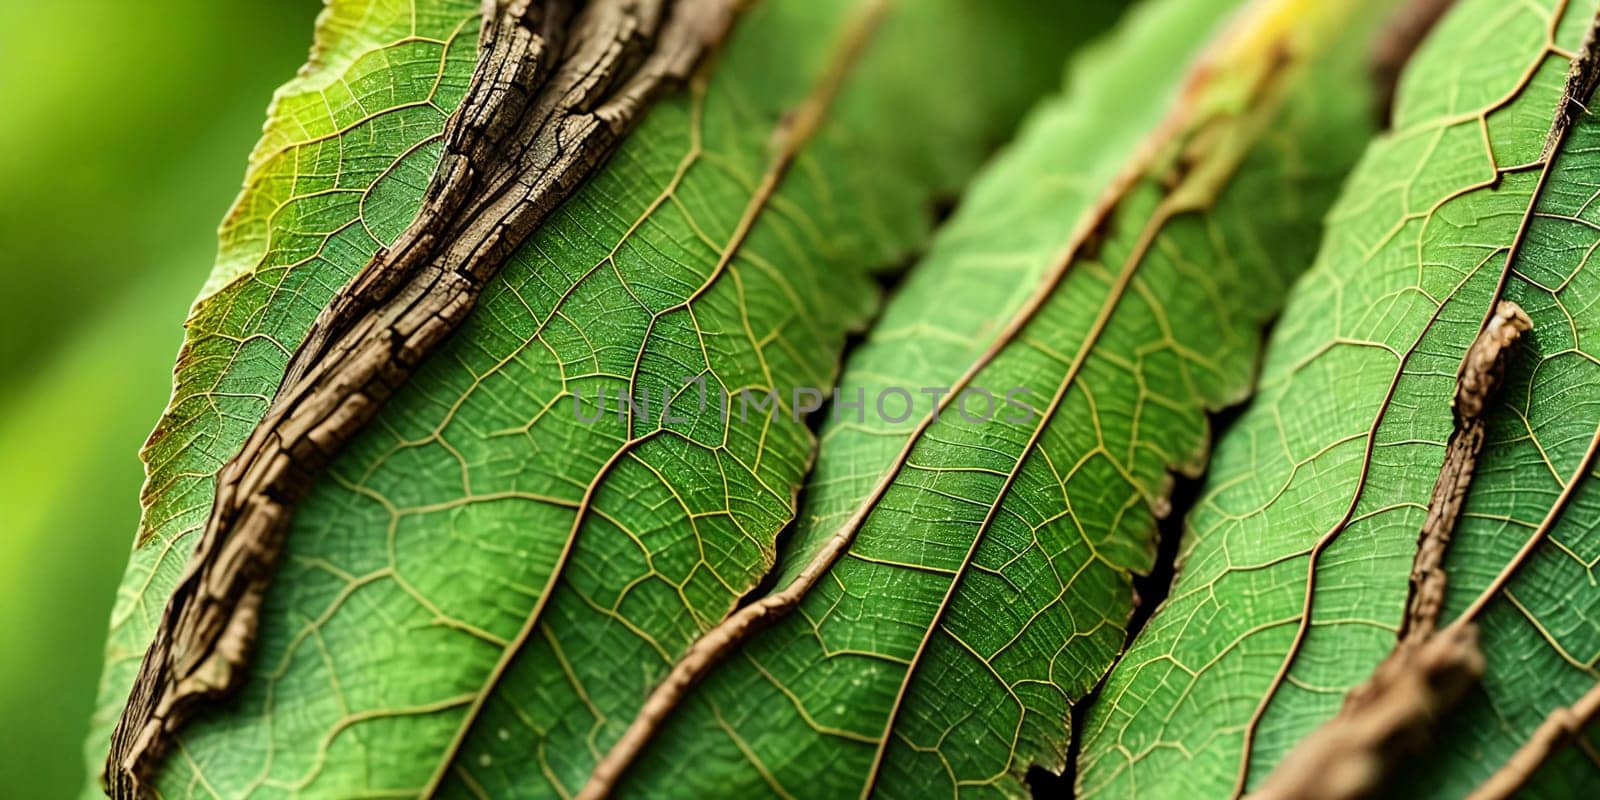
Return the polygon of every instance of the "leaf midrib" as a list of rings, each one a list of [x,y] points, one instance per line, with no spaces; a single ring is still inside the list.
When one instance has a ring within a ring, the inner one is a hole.
[[[968,548],[908,665],[878,740],[874,759],[864,782],[861,796],[864,800],[871,795],[876,785],[889,741],[905,696],[934,632],[939,628],[942,620],[992,522],[1005,502],[1010,490],[1070,388],[1074,384],[1138,271],[1150,246],[1174,212],[1170,205],[1164,204],[1151,217],[1102,304],[1088,333],[1043,412],[985,515]]]

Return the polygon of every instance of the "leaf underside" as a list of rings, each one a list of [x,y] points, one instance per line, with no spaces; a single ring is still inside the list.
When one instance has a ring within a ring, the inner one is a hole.
[[[1092,688],[1119,653],[1134,601],[1130,576],[1149,569],[1173,469],[1196,475],[1206,464],[1208,411],[1238,401],[1248,389],[1262,327],[1309,256],[1318,221],[1364,137],[1367,110],[1359,48],[1378,7],[1351,5],[1325,19],[1289,3],[1259,4],[1224,27],[1237,3],[1182,1],[1146,5],[1108,43],[1076,64],[1071,92],[1038,108],[1019,138],[975,183],[844,370],[841,396],[877,398],[893,387],[973,387],[997,396],[1025,388],[1028,419],[987,418],[981,393],[948,405],[928,424],[933,398],[920,395],[904,422],[836,415],[823,432],[819,458],[777,583],[793,579],[839,530],[857,527],[851,545],[788,616],[735,651],[688,697],[623,784],[623,794],[651,795],[670,785],[697,795],[719,792],[807,797],[992,795],[1027,796],[1022,777],[1033,763],[1060,771],[1067,747],[1068,707]],[[1254,54],[1228,61],[1229,48],[1256,34],[1295,53],[1276,93],[1250,95]],[[1220,28],[1216,74],[1184,92],[1190,63]],[[1233,147],[1203,153],[1187,178],[1176,174],[1170,153],[1195,151],[1200,129]]]
[[[572,792],[671,656],[761,579],[812,457],[807,425],[783,415],[746,427],[661,411],[581,423],[572,398],[658,391],[698,376],[729,390],[831,385],[846,332],[863,326],[877,302],[873,273],[901,262],[927,234],[933,197],[953,192],[1058,70],[1063,29],[1086,34],[1112,19],[1116,4],[1070,11],[1049,3],[944,0],[897,5],[779,0],[751,8],[706,78],[655,108],[619,152],[506,263],[470,320],[345,452],[297,512],[287,554],[267,604],[251,679],[235,699],[184,731],[157,784],[163,796],[404,793],[431,786],[447,793]],[[253,426],[311,320],[337,287],[409,222],[437,157],[437,139],[472,70],[478,3],[431,0],[398,3],[335,0],[321,22],[312,65],[281,92],[239,202],[225,224],[218,266],[191,318],[174,401],[147,448],[146,517],[113,623],[97,727],[89,747],[96,761],[162,602],[180,572],[211,501],[211,476]],[[768,188],[790,111],[833,91],[839,92],[774,189]],[[975,100],[953,105],[921,83],[936,66],[951,73],[942,91]]]
[[[1422,518],[1446,447],[1457,366],[1496,300],[1517,302],[1534,325],[1506,380],[1450,552],[1446,618],[1479,625],[1489,673],[1397,780],[1404,795],[1460,797],[1497,772],[1553,711],[1573,704],[1600,680],[1600,352],[1600,275],[1587,267],[1600,236],[1600,123],[1586,112],[1546,151],[1569,64],[1595,19],[1596,0],[1459,0],[1404,71],[1391,130],[1371,143],[1367,46],[1393,5],[1379,0],[1149,0],[1112,36],[1073,59],[1068,90],[1037,105],[1006,150],[979,173],[979,160],[1055,82],[1066,51],[1117,16],[1117,4],[1009,0],[765,0],[746,11],[722,52],[684,91],[657,104],[615,155],[506,262],[470,318],[345,450],[299,508],[264,613],[252,671],[243,689],[183,730],[157,781],[162,796],[569,796],[579,791],[671,668],[759,587],[799,587],[798,606],[720,654],[626,765],[624,796],[1025,796],[1028,768],[1064,769],[1072,707],[1100,686],[1083,730],[1076,786],[1083,797],[1229,796],[1253,788],[1393,647]],[[211,506],[213,475],[258,422],[295,348],[333,293],[410,223],[438,159],[441,132],[472,74],[480,5],[472,0],[329,0],[309,65],[278,93],[179,355],[173,400],[145,448],[144,520],[115,611],[90,757],[96,765],[141,653]],[[1173,473],[1201,474],[1207,487],[1188,518],[1172,593],[1126,649],[1134,576],[1149,571]],[[1600,743],[1581,739],[1531,776],[1529,797],[1570,797],[1600,780]],[[688,380],[718,395],[775,392],[775,409],[725,419]],[[826,420],[796,419],[792,388],[838,386]],[[1256,397],[1211,453],[1208,412]],[[926,249],[880,310],[881,277]],[[934,236],[932,206],[960,189],[963,202]],[[1283,308],[1259,371],[1262,328]]]
[[[177,581],[212,504],[214,477],[261,417],[294,348],[333,292],[412,220],[439,155],[439,142],[447,115],[460,103],[475,56],[479,5],[471,0],[400,4],[370,0],[336,0],[320,16],[310,62],[274,98],[263,135],[250,158],[244,189],[222,223],[216,266],[191,311],[175,371],[173,397],[141,453],[146,469],[141,524],[113,612],[101,689],[86,750],[92,774],[100,772],[109,735],[170,590]]]
[[[1600,368],[1591,339],[1600,314],[1589,256],[1599,241],[1594,199],[1600,186],[1596,123],[1585,111],[1551,160],[1542,155],[1569,63],[1596,14],[1590,2],[1461,0],[1409,65],[1400,86],[1395,127],[1370,147],[1332,212],[1317,263],[1295,290],[1270,344],[1257,399],[1218,446],[1206,490],[1190,517],[1173,592],[1113,671],[1088,723],[1078,786],[1086,796],[1127,797],[1177,791],[1213,796],[1256,785],[1297,741],[1329,716],[1395,643],[1417,539],[1449,435],[1456,368],[1497,297],[1515,301],[1532,317],[1533,331],[1509,374],[1448,558],[1447,622],[1471,609],[1490,666],[1480,688],[1440,726],[1440,742],[1400,778],[1403,796],[1461,797],[1499,768],[1553,708],[1570,704],[1595,683],[1600,631],[1592,620],[1600,602],[1592,567],[1600,553],[1599,496],[1587,488],[1600,413]],[[1580,755],[1557,758],[1537,779],[1553,797],[1600,777],[1595,764]],[[1535,534],[1546,538],[1501,588],[1496,579]]]

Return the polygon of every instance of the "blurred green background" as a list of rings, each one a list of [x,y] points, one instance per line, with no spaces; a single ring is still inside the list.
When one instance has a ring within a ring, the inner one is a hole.
[[[290,78],[305,58],[320,0],[0,0],[0,716],[6,727],[0,748],[0,785],[6,798],[74,797],[84,785],[83,739],[97,684],[104,627],[138,518],[137,494],[143,476],[136,452],[164,405],[186,310],[209,270],[216,248],[215,228],[238,188],[273,88]]]

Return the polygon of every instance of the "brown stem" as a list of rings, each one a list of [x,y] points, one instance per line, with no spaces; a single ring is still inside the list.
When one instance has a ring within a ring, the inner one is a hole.
[[[1414,347],[1402,360],[1401,370],[1397,371],[1367,433],[1366,446],[1355,487],[1342,517],[1313,544],[1308,563],[1302,611],[1296,632],[1278,670],[1257,705],[1245,729],[1233,796],[1244,795],[1249,780],[1256,731],[1278,692],[1282,688],[1309,637],[1320,559],[1351,523],[1365,493],[1371,473],[1377,429],[1390,408],[1411,357],[1418,353]],[[1595,62],[1590,54],[1594,39],[1592,30],[1583,45],[1584,54],[1575,59],[1568,76],[1566,93],[1559,102],[1540,160],[1517,167],[1496,167],[1489,179],[1458,188],[1452,195],[1456,197],[1498,186],[1503,177],[1511,172],[1534,168],[1540,173],[1532,197],[1541,196],[1554,163],[1553,155],[1570,129],[1575,104],[1580,105],[1586,86],[1591,86],[1594,78],[1588,71]],[[1524,72],[1517,84],[1493,102],[1468,117],[1487,127],[1489,115],[1514,103],[1523,93],[1548,55],[1561,52],[1554,41],[1569,0],[1558,0],[1545,29],[1545,45],[1531,69]],[[1484,325],[1493,317],[1512,273],[1512,265],[1519,258],[1534,216],[1535,206],[1530,201],[1505,256],[1499,277],[1485,310]],[[1440,306],[1427,324],[1432,325],[1444,307]]]
[[[1409,583],[1408,600],[1399,635],[1400,641],[1416,643],[1431,635],[1436,629],[1445,598],[1447,577],[1443,561],[1476,467],[1486,432],[1485,408],[1503,379],[1507,358],[1523,334],[1531,329],[1531,321],[1516,303],[1502,300],[1470,349],[1459,370],[1453,406],[1455,425],[1420,534]]]
[[[211,512],[186,571],[167,603],[114,732],[105,768],[106,791],[114,798],[139,797],[176,731],[206,700],[225,694],[240,682],[255,640],[260,606],[282,549],[292,509],[320,473],[441,341],[464,321],[490,278],[553,209],[610,155],[654,98],[685,80],[704,55],[726,36],[738,0],[494,0],[486,3],[477,64],[465,98],[444,129],[444,153],[411,226],[331,299],[292,358],[270,407],[242,448],[220,471]]]

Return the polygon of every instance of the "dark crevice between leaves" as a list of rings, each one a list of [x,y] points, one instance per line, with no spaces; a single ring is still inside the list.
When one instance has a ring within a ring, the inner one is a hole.
[[[1176,472],[1170,497],[1171,513],[1158,521],[1156,557],[1149,573],[1132,575],[1132,588],[1136,604],[1127,624],[1124,652],[1168,596],[1177,576],[1177,559],[1188,515],[1198,502],[1206,482],[1206,473],[1191,477]],[[1059,776],[1038,765],[1030,767],[1025,777],[1035,800],[1057,800],[1074,797],[1078,761],[1089,709],[1098,701],[1111,670],[1108,669],[1090,692],[1071,706],[1071,733],[1063,771]],[[1210,415],[1212,445],[1219,441],[1248,407],[1248,403],[1241,403]]]

